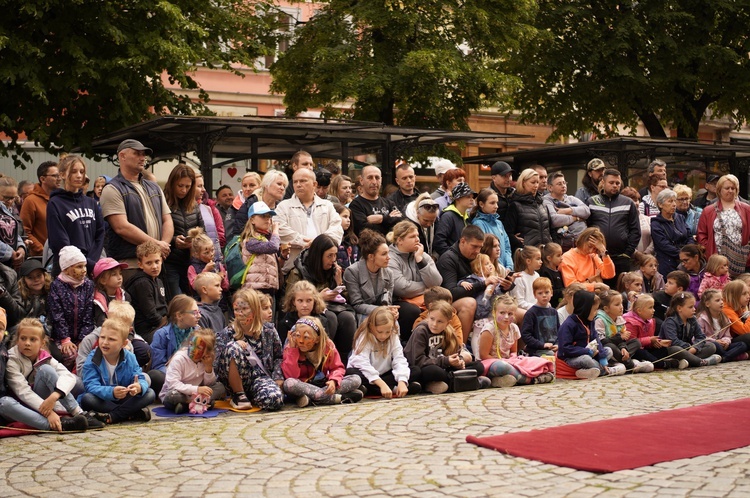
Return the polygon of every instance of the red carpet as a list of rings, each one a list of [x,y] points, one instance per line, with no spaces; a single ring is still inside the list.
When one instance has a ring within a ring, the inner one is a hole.
[[[34,428],[19,422],[12,422],[0,429],[0,438],[13,437],[35,434],[39,433]]]
[[[664,411],[645,415],[568,425],[558,427],[479,438],[467,435],[467,442],[511,455],[581,470],[603,473],[648,466],[656,463],[699,456],[733,449],[750,445],[750,430],[719,430],[723,422],[731,421],[731,427],[737,428],[746,427],[750,424],[750,398],[740,400],[708,404],[695,407]]]

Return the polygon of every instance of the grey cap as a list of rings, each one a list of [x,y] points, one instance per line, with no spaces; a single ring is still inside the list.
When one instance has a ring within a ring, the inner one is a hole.
[[[126,139],[120,143],[117,149],[117,153],[118,153],[125,149],[133,149],[139,151],[144,151],[148,153],[148,155],[153,155],[153,149],[146,147],[140,142],[136,140],[132,139]]]

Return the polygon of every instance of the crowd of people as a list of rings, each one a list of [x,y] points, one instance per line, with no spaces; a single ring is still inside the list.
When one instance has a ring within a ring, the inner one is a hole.
[[[131,420],[150,421],[149,406],[157,400],[177,414],[208,407],[229,396],[232,408],[277,410],[289,403],[299,406],[356,403],[366,395],[390,397],[553,382],[556,377],[591,379],[601,376],[701,367],[748,358],[750,342],[749,205],[739,198],[739,181],[732,175],[707,177],[707,195],[694,199],[690,187],[668,184],[664,161],[650,163],[646,190],[623,189],[620,172],[593,158],[575,196],[568,195],[566,175],[537,166],[521,171],[514,183],[512,167],[503,161],[491,165],[491,186],[476,193],[466,182],[466,172],[445,159],[434,168],[441,187],[432,193],[418,193],[414,169],[404,162],[395,168],[396,191],[384,197],[380,168],[365,165],[355,183],[333,164],[317,168],[310,154],[300,150],[291,158],[291,183],[283,171],[244,174],[239,192],[222,185],[210,199],[202,176],[184,162],[173,168],[163,190],[145,168],[152,150],[135,140],[124,140],[117,149],[118,175],[97,180],[89,196],[85,159],[74,155],[38,166],[38,184],[18,186],[11,176],[0,176],[0,328],[4,333],[0,417],[46,431],[79,431]]]

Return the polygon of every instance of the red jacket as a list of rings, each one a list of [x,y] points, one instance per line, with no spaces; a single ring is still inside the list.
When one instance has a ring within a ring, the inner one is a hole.
[[[655,335],[655,327],[656,323],[653,318],[647,321],[642,318],[633,311],[632,310],[622,315],[626,323],[625,327],[630,333],[632,338],[637,338],[640,342],[642,348],[651,348],[651,340]]]
[[[717,201],[717,203],[706,206],[700,216],[697,231],[697,243],[705,248],[706,258],[717,253],[714,234],[714,224],[717,214],[717,205],[722,201]],[[750,206],[738,200],[735,203],[734,209],[738,212],[742,220],[742,245],[746,245],[750,240]],[[748,258],[747,265],[750,265],[750,258]]]
[[[314,377],[316,371],[314,367],[300,351],[297,347],[290,347],[288,346],[284,348],[281,368],[285,378],[295,378],[306,382]],[[333,342],[328,339],[324,360],[321,369],[327,380],[333,380],[338,388],[345,374],[345,368]]]

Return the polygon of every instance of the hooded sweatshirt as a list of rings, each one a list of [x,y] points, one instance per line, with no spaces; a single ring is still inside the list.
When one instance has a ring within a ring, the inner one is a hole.
[[[218,303],[209,304],[211,303],[198,302],[198,307],[201,313],[201,317],[198,323],[199,327],[211,329],[216,333],[222,330],[226,327],[226,319]]]
[[[147,339],[147,343],[152,336],[151,333],[157,329],[161,323],[162,319],[167,313],[167,308],[165,288],[163,283],[160,278],[152,278],[141,270],[138,270],[134,276],[128,281],[126,289],[131,297],[131,302],[136,312],[134,326],[136,333]]]
[[[561,326],[558,333],[559,357],[563,359],[570,359],[582,356],[590,356],[597,361],[601,358],[603,347],[589,318],[595,299],[595,294],[587,291],[580,291],[574,294],[574,311]],[[592,350],[587,347],[591,340],[597,340],[597,354],[592,355]]]
[[[82,191],[74,193],[61,189],[56,189],[51,193],[49,202],[47,206],[47,227],[49,247],[54,256],[54,268],[59,268],[58,254],[63,247],[71,245],[78,247],[86,257],[88,272],[93,271],[94,266],[101,256],[104,242],[104,220],[98,203],[93,199],[84,195]]]

